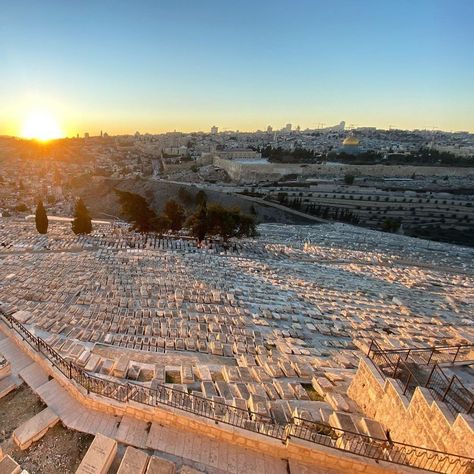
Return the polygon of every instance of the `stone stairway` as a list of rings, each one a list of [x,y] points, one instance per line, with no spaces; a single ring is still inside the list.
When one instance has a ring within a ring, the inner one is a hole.
[[[264,455],[255,455],[254,451],[213,439],[207,436],[190,431],[181,430],[167,426],[163,426],[156,422],[151,423],[139,420],[126,416],[121,417],[86,408],[72,397],[55,379],[50,380],[45,371],[36,363],[32,363],[20,371],[19,375],[33,390],[40,397],[44,403],[56,413],[67,428],[95,435],[99,433],[116,440],[121,443],[143,449],[150,449],[188,460],[201,465],[214,474],[223,473],[239,473],[264,474],[268,472],[279,474],[287,474],[287,461]]]
[[[9,338],[0,331],[0,351],[12,364],[12,377],[17,385],[24,381],[59,418],[64,426],[70,429],[95,435],[99,433],[116,440],[120,443],[142,449],[155,451],[159,455],[170,456],[199,467],[209,474],[267,474],[288,474],[290,465],[287,460],[267,455],[199,433],[162,425],[158,422],[146,422],[126,416],[117,416],[84,407],[63,387],[25,353]],[[291,473],[307,472],[336,473],[341,471],[291,461]]]

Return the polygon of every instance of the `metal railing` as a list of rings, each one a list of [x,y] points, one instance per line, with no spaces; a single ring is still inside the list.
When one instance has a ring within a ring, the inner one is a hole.
[[[473,464],[472,460],[455,455],[397,442],[386,439],[381,439],[333,427],[329,427],[323,424],[294,417],[289,430],[290,436],[313,442],[339,450],[346,451],[376,460],[405,465],[430,471],[456,474],[472,472]]]
[[[0,313],[12,329],[35,350],[44,355],[62,374],[82,387],[88,392],[121,402],[133,401],[145,405],[155,407],[162,405],[173,407],[199,416],[271,437],[285,442],[292,438],[299,439],[369,458],[446,474],[465,474],[472,473],[474,468],[474,458],[451,454],[391,441],[387,439],[383,440],[337,428],[324,424],[293,417],[292,421],[284,425],[276,423],[269,415],[254,412],[162,385],[152,388],[129,382],[123,383],[98,377],[89,373],[73,362],[67,360],[41,338],[33,334],[12,316],[4,313],[0,308]]]
[[[455,374],[448,377],[441,367],[436,359],[435,354],[440,354],[442,349],[446,350],[444,354],[450,353],[449,358],[453,364],[459,357],[459,353],[468,354],[472,353],[473,345],[456,346],[449,351],[448,346],[424,349],[387,350],[381,348],[376,341],[372,340],[368,352],[368,356],[373,362],[379,372],[384,378],[389,377],[397,380],[404,395],[413,395],[417,386],[428,388],[435,399],[443,401],[453,414],[464,413],[470,414],[474,413],[474,394],[464,386],[461,380]],[[420,363],[420,354],[429,355],[423,359],[425,362]],[[448,357],[444,357],[445,362]]]
[[[474,361],[474,344],[463,344],[459,345],[443,345],[424,348],[389,349],[384,349],[385,354],[394,354],[399,355],[402,359],[407,360],[409,359],[421,365],[428,365],[436,363],[439,364],[454,364],[457,362],[467,362]]]

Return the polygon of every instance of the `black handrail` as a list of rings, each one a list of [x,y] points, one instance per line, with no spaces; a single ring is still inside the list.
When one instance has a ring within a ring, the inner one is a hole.
[[[434,353],[434,348],[424,349],[388,350],[382,349],[376,341],[372,339],[368,352],[368,356],[372,361],[380,374],[385,378],[389,377],[396,379],[402,389],[404,395],[413,394],[417,386],[428,388],[435,399],[439,400],[444,402],[453,415],[460,413],[474,414],[474,394],[464,386],[462,382],[455,374],[448,377],[437,362],[430,362],[434,359],[431,355],[427,364],[421,364],[416,360],[409,358],[414,351],[422,351]],[[453,363],[459,354],[459,348],[466,347],[472,350],[473,345],[453,346],[455,353]],[[412,369],[426,365],[432,368],[428,372],[420,372]],[[442,346],[446,348],[450,346]]]
[[[391,354],[397,354],[406,360],[412,355],[419,356],[419,359],[427,365],[438,363],[451,363],[453,364],[458,361],[469,361],[474,360],[474,344],[460,344],[458,345],[443,345],[421,348],[416,347],[412,348],[383,349],[384,353]],[[426,353],[427,358],[423,358]]]
[[[326,424],[293,417],[292,421],[284,425],[277,424],[267,415],[257,413],[162,385],[154,389],[130,382],[124,383],[108,380],[92,375],[72,362],[65,359],[41,338],[33,334],[11,315],[7,315],[0,308],[0,313],[15,331],[35,350],[42,354],[66,377],[86,389],[88,393],[92,393],[121,402],[134,401],[141,404],[155,407],[161,405],[169,406],[210,419],[278,439],[284,442],[293,437],[372,459],[448,474],[469,474],[474,467],[474,458],[429,449],[391,441],[378,439],[359,433],[355,433]]]

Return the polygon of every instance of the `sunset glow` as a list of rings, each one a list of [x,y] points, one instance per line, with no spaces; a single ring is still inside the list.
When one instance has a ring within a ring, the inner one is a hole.
[[[30,139],[35,139],[41,141],[47,141],[53,139],[60,138],[64,135],[56,119],[49,111],[43,110],[37,110],[30,113],[24,121],[22,129],[22,137]]]

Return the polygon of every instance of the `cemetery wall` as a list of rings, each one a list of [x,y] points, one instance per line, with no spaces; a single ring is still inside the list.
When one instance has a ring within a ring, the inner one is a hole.
[[[285,442],[222,423],[166,406],[151,407],[131,401],[124,403],[90,394],[82,387],[78,386],[53,367],[49,361],[14,334],[8,329],[6,330],[13,341],[49,374],[79,402],[88,408],[119,416],[125,415],[149,422],[157,421],[161,424],[194,431],[198,434],[204,433],[213,439],[228,442],[275,457],[303,462],[311,462],[330,468],[334,468],[347,472],[362,472],[370,474],[398,473],[415,474],[420,470],[399,465],[373,460],[316,444],[293,438]]]
[[[396,381],[392,379],[383,379],[370,359],[363,357],[360,361],[357,373],[352,382],[348,392],[349,396],[355,401],[366,415],[382,423],[390,432],[391,438],[395,441],[413,445],[422,446],[441,451],[467,456],[471,456],[474,451],[474,419],[468,415],[460,414],[455,418],[444,403],[433,399],[429,390],[423,387],[417,387],[411,401],[402,393]]]
[[[474,168],[452,167],[410,166],[364,165],[336,164],[337,163],[319,164],[264,163],[246,163],[225,159],[215,156],[214,165],[224,169],[235,182],[252,182],[262,180],[275,180],[283,176],[294,174],[299,176],[344,177],[347,173],[357,176],[410,178],[412,175],[429,177],[434,176],[442,177],[446,176],[453,177],[474,177]]]

